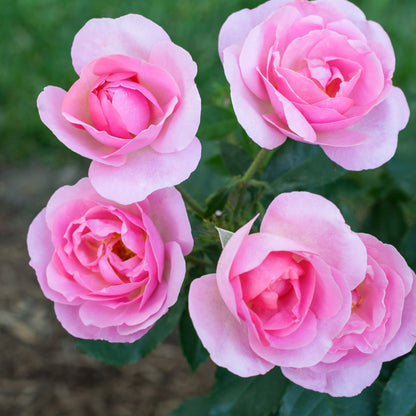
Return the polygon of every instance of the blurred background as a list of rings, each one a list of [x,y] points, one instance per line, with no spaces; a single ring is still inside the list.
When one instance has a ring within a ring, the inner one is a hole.
[[[186,186],[196,199],[203,198],[225,180],[221,163],[220,132],[236,121],[217,109],[216,103],[228,96],[227,85],[217,53],[217,38],[220,27],[230,13],[245,7],[253,8],[262,2],[258,0],[184,0],[177,2],[166,0],[117,0],[97,1],[73,0],[66,2],[51,0],[1,0],[0,16],[0,311],[0,415],[19,415],[164,415],[177,406],[182,399],[207,392],[213,380],[213,366],[206,362],[193,375],[182,357],[175,333],[145,359],[127,367],[114,368],[92,360],[76,349],[73,338],[62,329],[54,316],[52,303],[44,298],[37,284],[35,274],[27,264],[26,233],[31,221],[59,186],[74,183],[87,173],[89,161],[73,153],[58,141],[39,119],[36,104],[37,96],[46,85],[54,85],[68,89],[77,78],[71,64],[70,51],[73,37],[86,21],[95,17],[116,17],[129,13],[142,14],[162,26],[176,43],[189,51],[198,65],[197,83],[202,97],[203,109],[199,134],[203,147],[203,161]],[[397,64],[393,82],[406,93],[412,114],[408,127],[400,134],[397,155],[386,165],[376,170],[347,174],[331,184],[313,189],[336,202],[354,231],[367,231],[397,246],[412,267],[416,267],[416,114],[416,84],[414,77],[416,70],[416,3],[412,0],[354,0],[369,19],[379,22],[391,37],[396,54]],[[207,173],[210,166],[217,170],[215,175]],[[258,146],[250,145],[253,153]]]

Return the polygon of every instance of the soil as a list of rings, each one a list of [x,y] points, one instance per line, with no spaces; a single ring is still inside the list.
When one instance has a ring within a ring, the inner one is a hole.
[[[182,354],[175,333],[171,336],[153,352],[135,364],[118,368],[105,365],[86,356],[76,348],[73,338],[62,329],[54,314],[52,303],[44,297],[38,285],[34,271],[29,266],[26,245],[26,235],[29,224],[46,203],[52,193],[60,186],[73,183],[86,174],[75,166],[67,166],[56,172],[38,162],[24,167],[3,168],[0,172],[0,287],[0,415],[11,416],[91,416],[98,415],[125,416],[129,415],[148,416],[163,416],[178,406],[183,399],[208,392],[213,382],[214,366],[208,361],[192,374]]]

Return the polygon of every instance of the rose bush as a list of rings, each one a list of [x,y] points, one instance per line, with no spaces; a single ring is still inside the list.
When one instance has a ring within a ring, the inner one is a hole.
[[[391,158],[396,150],[398,132],[406,126],[409,116],[409,109],[403,93],[399,88],[391,86],[395,63],[394,52],[389,38],[381,26],[374,22],[368,21],[360,9],[346,0],[271,0],[251,10],[245,9],[231,15],[223,25],[219,38],[219,50],[226,76],[230,84],[232,102],[238,120],[251,138],[262,147],[272,149],[283,144],[287,136],[296,140],[321,146],[328,157],[346,169],[357,170],[376,168]]]
[[[411,350],[416,340],[416,295],[415,274],[407,265],[402,257],[393,246],[382,243],[371,235],[359,234],[366,247],[368,255],[368,264],[366,277],[353,292],[353,300],[350,319],[334,340],[331,349],[320,363],[312,367],[299,369],[291,368],[282,368],[283,374],[296,383],[308,388],[336,396],[351,396],[359,394],[363,389],[373,383],[380,371],[383,362],[391,360],[407,353]]]
[[[54,302],[57,318],[68,332],[78,338],[103,339],[112,342],[132,342],[143,336],[177,299],[185,274],[185,263],[184,256],[192,250],[193,242],[190,226],[184,204],[179,192],[172,188],[166,188],[153,193],[141,202],[123,206],[104,199],[92,187],[88,178],[83,178],[75,186],[64,186],[56,191],[46,206],[33,221],[28,232],[28,248],[31,259],[30,265],[34,268],[43,293]]]
[[[155,23],[139,15],[127,15],[116,19],[104,18],[90,20],[75,36],[71,53],[74,68],[80,77],[67,92],[60,88],[48,85],[38,97],[38,108],[41,119],[57,138],[72,150],[92,160],[89,173],[92,185],[103,196],[123,204],[127,204],[143,199],[155,190],[174,185],[184,181],[196,167],[200,158],[200,144],[195,135],[199,125],[201,104],[199,94],[194,81],[197,66],[186,51],[172,42],[166,32]]]
[[[293,192],[277,196],[267,210],[258,233],[249,234],[254,219],[238,230],[226,244],[218,262],[216,273],[204,276],[192,282],[189,297],[189,311],[197,333],[215,363],[242,377],[263,374],[275,366],[281,366],[286,377],[308,388],[328,392],[334,395],[356,395],[377,377],[382,361],[389,360],[410,351],[415,342],[416,306],[414,275],[403,259],[392,246],[384,245],[373,237],[352,232],[335,206],[323,197],[305,192]],[[363,365],[367,368],[358,375],[352,376],[356,368]]]

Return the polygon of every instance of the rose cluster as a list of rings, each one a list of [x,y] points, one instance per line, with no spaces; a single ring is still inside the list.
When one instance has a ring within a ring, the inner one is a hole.
[[[75,36],[72,48],[72,61],[79,78],[67,91],[53,86],[46,87],[37,100],[41,120],[63,144],[91,161],[88,177],[57,190],[29,227],[27,244],[33,267],[44,295],[54,302],[57,318],[68,332],[79,338],[133,343],[147,333],[177,300],[187,271],[184,257],[192,251],[194,240],[182,195],[174,187],[188,178],[198,165],[202,148],[196,136],[202,107],[195,82],[196,66],[188,52],[173,43],[162,28],[142,16],[130,14],[116,19],[91,19]],[[411,351],[416,339],[416,276],[396,249],[372,236],[353,232],[333,203],[308,191],[279,194],[268,207],[258,232],[249,234],[257,216],[235,232],[222,250],[215,272],[195,279],[189,288],[189,310],[196,332],[215,363],[244,378],[264,373],[279,365],[284,375],[299,385],[335,396],[356,395],[377,378],[383,363]],[[228,17],[219,34],[219,52],[231,90],[231,100],[238,120],[252,140],[265,149],[274,149],[288,138],[320,146],[330,159],[349,170],[376,168],[390,159],[396,150],[398,132],[405,127],[410,113],[402,90],[391,85],[395,61],[391,42],[383,29],[346,0],[271,0],[252,10],[244,9]]]
[[[354,233],[346,224],[339,210],[329,201],[318,195],[305,192],[280,194],[268,207],[258,233],[249,234],[254,219],[238,230],[227,243],[218,262],[216,273],[203,276],[192,282],[189,298],[190,315],[199,336],[214,362],[243,377],[264,374],[275,366],[281,366],[284,375],[301,386],[338,396],[352,396],[359,393],[377,378],[383,361],[391,360],[410,351],[416,340],[416,292],[415,275],[394,247],[383,243],[371,235]]]

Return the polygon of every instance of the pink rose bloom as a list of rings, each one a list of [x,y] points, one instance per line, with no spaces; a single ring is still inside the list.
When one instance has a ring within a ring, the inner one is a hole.
[[[106,18],[90,20],[75,36],[71,52],[74,69],[80,77],[67,92],[59,87],[47,86],[38,98],[38,107],[40,116],[45,125],[70,149],[92,160],[89,172],[92,185],[103,196],[123,204],[128,204],[145,198],[155,190],[178,184],[188,178],[191,172],[195,170],[200,159],[201,147],[195,135],[199,125],[201,104],[199,94],[194,81],[197,68],[188,52],[173,43],[167,34],[160,26],[141,16],[132,14],[115,19]]]
[[[337,396],[350,396],[357,395],[377,378],[383,362],[391,360],[409,352],[414,346],[416,339],[416,294],[415,275],[395,248],[390,245],[384,244],[371,235],[359,234],[367,249],[368,257],[367,273],[364,280],[352,292],[353,299],[350,319],[342,330],[335,338],[331,349],[319,364],[308,368],[282,368],[283,374],[296,383],[304,387]]]
[[[242,377],[252,376],[265,373],[275,366],[300,368],[313,366],[321,362],[333,346],[333,340],[343,329],[350,318],[354,290],[364,279],[367,267],[367,255],[365,247],[358,235],[347,226],[340,212],[331,202],[320,196],[305,192],[294,192],[279,195],[268,208],[258,233],[249,234],[254,219],[238,230],[227,243],[218,262],[216,274],[205,275],[192,282],[189,297],[190,315],[199,337],[215,363]]]
[[[30,264],[35,270],[41,288],[46,297],[54,302],[57,318],[68,332],[77,338],[102,339],[112,342],[132,342],[143,336],[168,310],[176,301],[185,275],[185,255],[191,251],[193,244],[190,226],[184,204],[179,192],[173,188],[167,188],[154,192],[143,201],[124,206],[108,201],[95,192],[88,178],[83,178],[75,186],[64,186],[55,192],[46,206],[33,221],[28,231],[28,248],[31,259]]]
[[[330,159],[349,170],[360,170],[378,167],[390,159],[396,150],[398,132],[404,128],[409,118],[409,110],[403,91],[391,85],[395,62],[394,52],[389,37],[379,24],[367,20],[361,10],[346,0],[271,0],[252,10],[245,9],[231,15],[223,25],[219,38],[219,50],[226,76],[231,86],[231,97],[238,121],[254,141],[262,147],[272,149],[283,144],[287,136],[298,141],[320,145]]]

